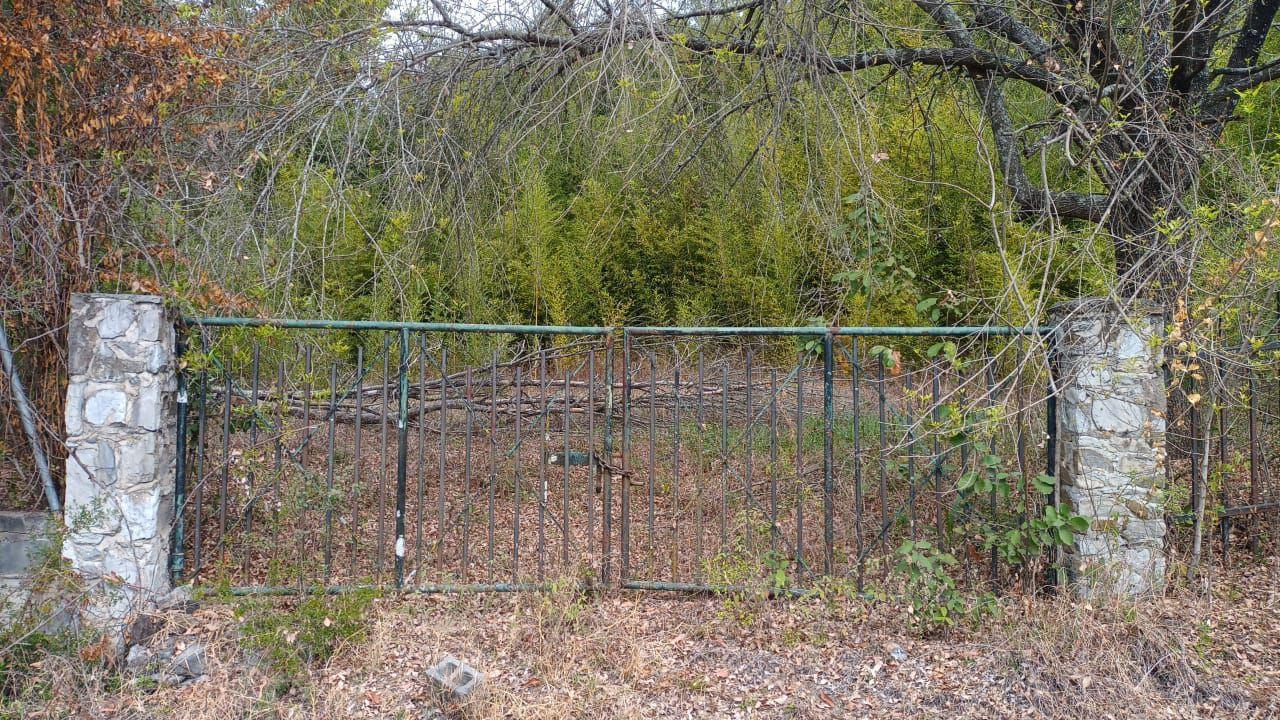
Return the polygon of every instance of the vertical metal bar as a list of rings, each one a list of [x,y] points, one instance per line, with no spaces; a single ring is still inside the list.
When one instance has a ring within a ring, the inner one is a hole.
[[[778,407],[777,398],[778,394],[777,371],[774,367],[770,372],[770,391],[769,414],[770,438],[770,480],[769,495],[770,551],[776,551],[777,537],[779,466],[778,459],[779,450],[778,435]]]
[[[401,589],[404,584],[404,563],[406,551],[405,536],[405,514],[407,487],[408,419],[410,344],[409,330],[401,327],[400,336],[400,352],[398,376],[399,384],[399,404],[397,420],[398,439],[396,475],[396,489],[394,567],[396,588]]]
[[[1029,481],[1026,454],[1026,425],[1025,404],[1020,396],[1022,388],[1016,385],[1013,390],[1020,409],[1015,416],[1016,437],[1015,444],[1016,458],[1018,465],[1019,475],[1022,479],[1023,491],[1023,517],[1024,523],[1029,523],[1032,511],[1031,504],[1034,500],[1028,487]]]
[[[972,414],[966,410],[973,405],[968,398],[963,396],[960,400],[966,411],[962,415],[963,431],[963,439],[959,447],[959,456],[958,472],[962,474],[970,471],[970,448],[973,443],[972,420]],[[959,497],[961,501],[961,523],[967,526],[972,519],[973,505],[971,497],[967,494]],[[966,580],[971,578],[975,563],[963,565]],[[958,388],[969,388],[970,382],[961,376],[957,384]],[[971,541],[967,538],[963,541],[967,550],[971,550],[972,546]],[[976,381],[976,375],[972,379]]]
[[[327,586],[331,581],[333,560],[332,541],[333,529],[335,442],[336,438],[337,382],[337,363],[331,363],[329,377],[329,393],[326,477],[324,541],[323,545],[324,561],[324,585]]]
[[[448,358],[446,339],[442,337],[440,361],[440,394],[437,502],[436,549],[437,581],[444,581],[444,553],[447,533],[446,522],[447,507],[446,498],[446,461],[448,430],[447,420],[449,399],[448,394],[449,385]]]
[[[649,398],[648,451],[647,524],[647,542],[650,574],[654,573],[656,560],[655,523],[656,463],[656,417],[657,413],[656,398],[657,394],[656,361],[654,352],[651,348],[647,353],[649,362]]]
[[[563,378],[563,404],[562,437],[563,451],[561,521],[562,572],[566,572],[569,567],[570,541],[570,467],[569,458],[570,446],[571,386],[570,370],[565,368]]]
[[[382,583],[382,578],[386,545],[385,530],[386,486],[389,473],[388,448],[388,438],[390,395],[390,335],[383,332],[381,402],[379,407],[380,419],[380,430],[379,473],[376,506],[376,537],[375,576],[378,583]]]
[[[743,480],[743,499],[746,507],[750,509],[754,496],[752,491],[753,475],[754,435],[754,406],[753,395],[754,375],[753,348],[748,344],[745,355],[745,403],[744,452],[745,472]],[[755,534],[749,523],[744,529],[749,550],[754,554],[756,546]],[[769,532],[772,537],[775,529],[771,527]]]
[[[196,482],[193,492],[195,505],[193,539],[193,563],[192,574],[199,573],[202,568],[203,514],[205,487],[204,463],[207,438],[207,402],[209,374],[203,363],[200,375],[200,394],[197,413],[197,428],[198,438],[196,454]],[[204,363],[208,360],[208,347],[202,330],[200,340],[202,352],[205,356]]]
[[[425,434],[426,420],[427,374],[427,346],[425,333],[419,333],[419,371],[418,456],[416,512],[415,526],[416,532],[414,573],[420,583],[425,577],[423,551],[425,512],[426,455],[425,454],[426,438]]]
[[[512,584],[519,584],[521,509],[521,470],[520,451],[522,442],[521,433],[523,421],[523,380],[522,367],[518,364],[515,368],[515,383],[514,446],[512,455],[513,467],[513,511]]]
[[[187,455],[187,436],[189,401],[186,364],[184,356],[186,348],[184,327],[177,327],[175,333],[175,353],[177,360],[177,403],[175,465],[174,527],[171,538],[170,576],[175,585],[182,580],[184,556],[187,479],[186,475]],[[49,499],[52,512],[57,512],[60,507],[55,489]]]
[[[833,473],[834,457],[834,352],[833,335],[829,332],[823,336],[823,381],[824,429],[823,486],[824,525],[824,573],[829,576],[833,573],[834,559],[834,477]]]
[[[247,497],[244,509],[243,524],[243,534],[241,540],[242,570],[247,578],[250,570],[252,524],[254,508],[256,501],[256,461],[258,434],[258,419],[260,380],[260,343],[255,339],[252,344],[251,375],[251,396],[249,412],[249,448],[246,454],[247,466],[246,475]]]
[[[302,351],[304,357],[303,368],[303,419],[299,429],[297,450],[292,452],[297,461],[294,497],[299,492],[309,492],[311,479],[309,467],[310,447],[310,440],[313,430],[311,423],[311,412],[312,394],[314,379],[312,375],[312,347],[306,346]],[[307,571],[304,564],[303,549],[306,543],[296,542],[295,557],[292,564],[297,570],[297,583],[300,588],[307,579]],[[301,508],[298,513],[305,518],[309,514],[310,508]],[[310,518],[307,518],[306,529],[299,532],[305,532],[311,528]],[[297,347],[301,341],[295,339],[294,343]]]
[[[796,373],[795,442],[795,491],[796,517],[795,564],[797,573],[804,567],[804,529],[805,515],[804,511],[805,495],[803,466],[805,410],[804,409],[805,392],[804,385],[804,352],[799,355],[799,366]]]
[[[285,362],[281,359],[277,365],[276,390],[277,399],[275,424],[273,473],[274,471],[273,509],[279,506],[283,469],[285,422],[285,406],[287,402],[285,387]]]
[[[696,445],[695,504],[696,513],[695,576],[695,583],[703,584],[703,577],[705,520],[703,503],[705,478],[705,439],[706,434],[704,384],[705,380],[704,355],[700,346],[697,352],[696,420],[698,431],[698,440]]]
[[[997,510],[996,469],[992,468],[988,471],[992,485],[989,496],[988,501],[989,518],[995,519]],[[986,368],[988,405],[994,407],[996,399],[995,395],[994,362],[990,361]],[[998,579],[998,558],[996,546],[992,545],[989,555],[989,575],[990,583],[994,586]],[[988,449],[989,455],[996,455],[996,437],[997,429],[993,427]]]
[[[588,524],[587,538],[585,547],[586,557],[585,562],[589,564],[595,552],[596,532],[596,515],[595,510],[600,481],[604,481],[604,477],[598,477],[598,466],[595,439],[595,397],[596,383],[595,379],[596,351],[591,347],[588,351],[586,416],[587,424],[587,452],[588,466],[587,488],[585,492]]]
[[[497,394],[498,352],[496,348],[492,350],[490,368],[490,394],[489,443],[488,452],[489,456],[488,499],[488,562],[486,583],[495,581],[493,570],[495,558],[495,511],[498,455],[497,450]]]
[[[632,467],[631,456],[631,336],[629,331],[623,330],[623,390],[622,395],[623,411],[622,457],[621,458],[622,476],[620,519],[620,583],[625,583],[629,579],[630,561],[630,492]]]
[[[303,468],[307,466],[309,458],[309,440],[313,430],[311,424],[312,376],[312,349],[309,345],[304,351],[304,399],[302,440],[300,444],[300,462]]]
[[[1260,463],[1259,452],[1257,381],[1254,368],[1250,365],[1247,370],[1249,452],[1248,456],[1250,485],[1249,496],[1250,505],[1257,505],[1261,502],[1259,468]],[[1257,553],[1260,546],[1258,512],[1253,510],[1250,514],[1248,529],[1249,544],[1251,552]]]
[[[1021,485],[1024,526],[1029,526],[1033,515],[1042,511],[1037,507],[1033,509],[1033,504],[1038,506],[1040,499],[1031,486],[1031,480],[1029,476],[1026,451],[1027,419],[1026,403],[1024,397],[1024,387],[1018,382],[1020,375],[1013,375],[1009,377],[1013,385],[1012,392],[1019,408],[1015,416],[1016,438],[1016,455],[1018,466],[1018,475],[1021,479]],[[1034,581],[1033,573],[1022,573],[1022,581],[1024,592],[1030,594]]]
[[[671,493],[671,581],[679,581],[678,570],[680,550],[679,518],[681,511],[680,503],[681,441],[681,429],[680,425],[681,405],[680,401],[681,381],[678,355],[674,346],[672,354],[674,393],[673,416],[673,461]]]
[[[223,430],[222,434],[223,454],[223,461],[219,494],[219,510],[218,521],[219,535],[217,543],[220,556],[225,547],[227,516],[227,499],[229,484],[229,476],[231,459],[230,452],[232,388],[230,358],[224,364],[223,417]]]
[[[854,491],[855,497],[854,508],[855,516],[854,521],[855,551],[857,559],[856,590],[861,593],[864,587],[865,559],[863,549],[863,506],[864,502],[862,482],[861,463],[860,372],[858,349],[858,337],[851,337],[850,360],[852,407],[853,452],[854,472]]]
[[[878,422],[878,430],[879,490],[882,521],[881,536],[886,532],[890,524],[889,516],[887,482],[886,431],[887,433],[885,374],[885,363],[883,354],[877,354],[878,370],[877,378]]]
[[[1056,371],[1056,360],[1053,345],[1048,348],[1050,372],[1046,396],[1046,474],[1054,480],[1054,488],[1051,501],[1056,505],[1063,501],[1061,485],[1058,480],[1057,465],[1057,397],[1052,374]],[[1065,550],[1060,544],[1055,544],[1052,573],[1050,579],[1051,584],[1057,587],[1064,587],[1068,579],[1065,574]]]
[[[603,485],[601,552],[602,553],[601,580],[607,587],[612,579],[612,494],[615,477],[612,469],[616,462],[613,456],[614,364],[614,337],[611,333],[604,339],[605,353],[604,379],[606,391],[604,402],[604,428],[603,449],[609,468],[602,479]],[[622,480],[625,484],[628,480],[623,476]]]
[[[356,571],[359,555],[359,543],[361,522],[359,509],[363,498],[361,483],[361,476],[363,437],[363,382],[365,374],[363,343],[357,345],[357,352],[355,390],[354,452],[351,489],[349,493],[352,513],[351,533],[349,544],[351,575],[353,579],[357,577]]]
[[[915,460],[918,449],[914,429],[915,419],[912,415],[911,409],[915,403],[914,392],[913,371],[905,371],[904,376],[906,393],[903,402],[903,412],[907,435],[907,471],[908,505],[910,536],[913,541],[917,538],[917,510],[916,506],[917,492],[917,485],[915,475]]]
[[[933,425],[932,432],[933,437],[932,446],[935,512],[936,538],[938,547],[945,550],[947,546],[945,526],[945,507],[942,487],[943,471],[943,456],[940,444],[941,424],[940,402],[941,394],[939,371],[936,364],[933,369],[931,382],[932,396],[932,404],[931,417]]]
[[[730,420],[729,409],[729,371],[727,364],[722,366],[721,401],[721,437],[720,450],[721,456],[720,553],[726,552],[728,540],[727,535],[729,496],[729,424]]]
[[[1261,466],[1262,482],[1261,486],[1262,502],[1279,501],[1280,479],[1270,472],[1270,461],[1268,457],[1268,448],[1274,448],[1273,444],[1267,443],[1267,439],[1274,434],[1274,429],[1269,427],[1269,419],[1274,419],[1275,407],[1269,414],[1266,404],[1268,391],[1273,387],[1267,387],[1259,390],[1259,431],[1261,439],[1258,449],[1258,461]],[[1272,512],[1270,517],[1268,537],[1274,537],[1280,533],[1280,513]],[[1274,369],[1269,372],[1269,377],[1274,378]],[[1261,382],[1267,382],[1265,377]]]
[[[541,423],[539,442],[539,495],[538,524],[538,578],[541,583],[545,578],[545,561],[546,549],[545,522],[548,498],[547,449],[549,425],[547,358],[546,350],[542,348],[539,352],[539,383],[540,401],[539,408]]]
[[[464,370],[464,395],[465,417],[464,444],[464,460],[463,464],[464,476],[463,488],[464,489],[462,515],[460,549],[460,577],[462,584],[468,582],[469,574],[470,544],[470,527],[472,508],[472,461],[474,422],[472,369],[469,363]]]

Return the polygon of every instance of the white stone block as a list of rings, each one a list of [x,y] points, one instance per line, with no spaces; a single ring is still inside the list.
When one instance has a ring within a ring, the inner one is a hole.
[[[1118,335],[1115,344],[1115,353],[1118,361],[1136,360],[1145,365],[1150,365],[1151,355],[1151,345],[1147,338],[1151,336],[1149,328],[1145,337],[1137,332],[1127,328]]]
[[[154,537],[159,530],[157,522],[160,511],[159,504],[162,494],[158,486],[152,486],[151,488],[119,495],[116,499],[123,520],[130,533],[131,539],[136,542]]]
[[[117,338],[123,335],[134,322],[135,316],[134,309],[131,304],[122,302],[112,302],[106,304],[96,324],[99,339],[105,340]]]
[[[165,324],[165,318],[163,308],[159,306],[146,306],[137,313],[137,340],[144,342],[155,342],[160,340],[162,329]]]
[[[123,422],[126,417],[128,397],[123,389],[103,388],[95,391],[85,399],[83,414],[85,421],[97,425],[105,425],[116,422]]]

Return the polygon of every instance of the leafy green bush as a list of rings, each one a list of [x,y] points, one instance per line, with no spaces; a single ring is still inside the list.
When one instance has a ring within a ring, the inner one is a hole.
[[[905,585],[905,594],[910,603],[912,624],[923,630],[951,628],[968,609],[966,596],[958,590],[950,569],[958,564],[954,556],[937,548],[930,541],[918,540],[906,540],[894,551],[897,558],[895,570],[904,577]]]
[[[995,550],[997,555],[1010,565],[1019,566],[1027,563],[1055,547],[1071,547],[1075,533],[1085,532],[1089,526],[1087,518],[1076,514],[1065,504],[1050,502],[1055,489],[1054,478],[1043,473],[1026,479],[1026,490],[1037,497],[1038,515],[1029,515],[1021,508],[990,511],[978,517],[978,534],[985,550]],[[1008,501],[1014,487],[1009,481],[1012,475],[999,469],[1000,461],[996,455],[987,455],[981,461],[982,469],[963,473],[956,484],[962,500],[976,503],[995,494],[997,501]]]

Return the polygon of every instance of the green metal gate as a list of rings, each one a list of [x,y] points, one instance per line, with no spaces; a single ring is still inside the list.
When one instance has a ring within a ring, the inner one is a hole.
[[[568,581],[608,587],[703,591],[740,587],[799,593],[825,578],[843,579],[860,590],[885,572],[900,540],[930,538],[967,562],[966,573],[998,581],[1002,571],[983,543],[964,538],[966,518],[1004,504],[1032,511],[1024,488],[982,504],[956,491],[956,478],[975,469],[996,474],[991,458],[1027,477],[1053,461],[1053,413],[1041,335],[1037,328],[991,327],[574,327],[191,317],[184,319],[174,576],[225,585],[240,593],[332,592],[370,586],[422,591],[533,589]]]

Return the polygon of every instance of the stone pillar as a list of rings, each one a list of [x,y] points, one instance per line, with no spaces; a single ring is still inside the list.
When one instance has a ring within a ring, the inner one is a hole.
[[[68,332],[69,376],[65,413],[67,453],[65,507],[66,538],[61,552],[84,581],[86,592],[85,620],[111,632],[148,600],[166,592],[170,586],[168,567],[175,475],[176,417],[175,330],[161,298],[154,296],[73,294]]]
[[[1161,589],[1165,580],[1163,486],[1165,475],[1166,392],[1163,381],[1162,317],[1150,308],[1126,309],[1105,298],[1084,298],[1052,308],[1055,378],[1058,391],[1058,474],[1065,502],[1090,521],[1090,529],[1076,536],[1075,547],[1067,559],[1080,593],[1087,597],[1134,596]]]

